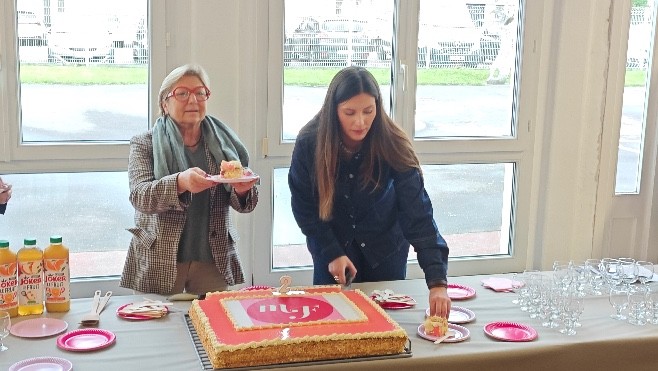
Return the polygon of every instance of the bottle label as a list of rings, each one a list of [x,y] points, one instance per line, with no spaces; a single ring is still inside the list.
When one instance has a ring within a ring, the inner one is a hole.
[[[18,283],[17,278],[17,267],[16,263],[10,263],[8,264],[0,264],[0,310],[8,310],[18,307],[17,292]]]
[[[42,272],[43,274],[42,260],[36,261],[27,261],[18,263],[19,297],[19,306],[43,304],[43,281]]]
[[[57,303],[68,302],[70,299],[69,284],[69,263],[67,259],[44,259],[44,269],[46,303]]]

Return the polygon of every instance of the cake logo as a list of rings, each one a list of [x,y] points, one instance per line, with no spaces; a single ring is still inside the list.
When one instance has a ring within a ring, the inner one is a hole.
[[[341,292],[333,292],[305,295],[288,295],[245,297],[237,297],[220,299],[220,306],[224,308],[234,327],[238,331],[245,331],[264,328],[281,328],[293,326],[310,326],[315,325],[360,322],[366,321],[367,317]]]
[[[325,301],[307,297],[298,297],[292,296],[288,297],[267,298],[250,304],[247,308],[247,313],[249,317],[257,321],[275,324],[287,324],[297,322],[303,322],[318,321],[326,318],[332,315],[334,309],[332,305]]]

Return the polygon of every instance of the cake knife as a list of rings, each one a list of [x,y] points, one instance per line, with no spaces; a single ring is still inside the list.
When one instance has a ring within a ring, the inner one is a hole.
[[[346,271],[346,276],[345,274],[346,279],[346,283],[345,284],[342,288],[343,290],[347,290],[350,289],[353,279],[352,273],[350,271]]]

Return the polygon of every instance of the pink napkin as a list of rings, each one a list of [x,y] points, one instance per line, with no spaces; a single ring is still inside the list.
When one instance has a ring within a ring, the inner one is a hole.
[[[490,278],[484,279],[481,281],[483,286],[494,290],[498,292],[511,292],[523,286],[523,282],[518,281],[500,277],[492,277]]]

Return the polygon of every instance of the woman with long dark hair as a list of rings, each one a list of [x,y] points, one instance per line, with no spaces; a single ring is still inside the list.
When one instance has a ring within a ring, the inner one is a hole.
[[[413,245],[430,291],[429,298],[431,314],[448,318],[451,304],[447,291],[448,248],[434,221],[432,204],[426,191],[419,161],[408,135],[385,113],[379,86],[370,72],[360,67],[348,67],[338,72],[331,82],[322,107],[317,115],[301,129],[296,141],[288,179],[292,197],[292,211],[299,226],[307,238],[307,245],[314,262],[314,284],[346,283],[352,276],[355,282],[394,280],[405,279],[409,246]]]

